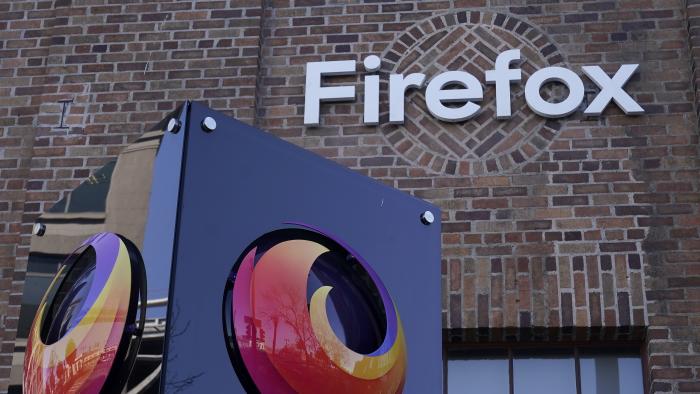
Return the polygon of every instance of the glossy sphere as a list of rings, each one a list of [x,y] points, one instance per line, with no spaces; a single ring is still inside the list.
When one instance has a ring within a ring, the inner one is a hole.
[[[260,250],[255,246],[242,258],[236,273],[232,294],[232,312],[237,350],[250,377],[261,393],[317,393],[324,392],[347,393],[397,393],[402,391],[405,378],[406,364],[406,349],[403,331],[397,311],[387,291],[374,271],[357,254],[338,242],[333,244],[358,265],[341,275],[330,266],[318,275],[323,283],[315,289],[309,287],[310,277],[314,276],[314,265],[323,265],[325,255],[340,252],[330,250],[327,243],[301,236],[296,239],[286,239]],[[368,299],[374,297],[385,315],[376,319],[364,308],[358,314],[357,297]],[[359,343],[379,343],[371,350],[363,353],[347,346],[346,341],[357,347]],[[338,309],[340,314],[353,315],[353,319],[331,319],[326,307]],[[350,303],[343,300],[355,284],[362,289]],[[345,264],[344,260],[326,258],[325,264]],[[378,341],[373,342],[377,331],[383,331]],[[335,332],[343,332],[345,340],[339,339]],[[364,287],[368,282],[373,294],[359,294],[371,292]],[[348,278],[358,271],[364,271],[355,278]],[[334,329],[331,320],[343,326]],[[333,295],[337,291],[335,302],[328,302]]]
[[[125,329],[131,294],[131,265],[127,247],[119,237],[110,233],[103,233],[88,239],[60,270],[40,304],[29,334],[24,366],[24,393],[100,393],[114,363],[118,348]]]

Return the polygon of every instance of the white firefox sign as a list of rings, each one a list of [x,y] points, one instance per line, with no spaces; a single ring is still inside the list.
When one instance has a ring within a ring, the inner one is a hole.
[[[585,93],[583,81],[576,73],[566,68],[553,66],[541,69],[533,73],[525,84],[524,93],[526,103],[531,110],[541,116],[549,118],[559,118],[569,115],[577,110],[583,101]],[[425,98],[428,111],[437,118],[446,122],[459,122],[475,117],[482,110],[479,104],[483,99],[483,86],[475,76],[465,71],[448,71],[433,76],[425,89]],[[310,62],[306,66],[304,125],[317,126],[320,122],[320,105],[325,102],[355,101],[356,89],[353,85],[336,86],[323,86],[322,79],[326,76],[357,74],[356,63],[353,59],[340,61]],[[599,87],[600,91],[585,109],[584,114],[588,116],[599,116],[612,100],[627,115],[642,115],[645,110],[623,89],[626,83],[638,68],[638,64],[622,64],[611,78],[598,66],[582,66],[582,72]],[[493,70],[486,71],[485,76],[486,83],[495,85],[496,97],[496,118],[507,119],[512,116],[511,103],[512,85],[521,81],[522,71],[516,66],[521,62],[520,50],[514,49],[503,52],[497,56]],[[400,124],[404,122],[405,93],[410,89],[423,89],[427,76],[421,73],[389,74],[389,123]],[[380,76],[375,74],[381,66],[381,59],[373,54],[363,60],[363,66],[370,75],[364,76],[364,106],[363,123],[369,125],[379,124],[379,106]],[[540,91],[542,86],[551,82],[557,82],[567,86],[568,94],[561,102],[550,102],[542,97]],[[462,103],[462,106],[444,105],[447,103]]]

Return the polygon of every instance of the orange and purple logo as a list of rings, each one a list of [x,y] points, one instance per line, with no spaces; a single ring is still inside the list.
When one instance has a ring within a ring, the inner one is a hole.
[[[248,247],[234,267],[225,300],[224,311],[228,318],[231,356],[241,381],[262,393],[293,393],[350,392],[399,393],[403,391],[406,369],[406,345],[398,312],[383,283],[366,261],[346,244],[316,229],[297,224],[305,229],[278,230],[262,236]]]
[[[129,371],[114,373],[118,369],[124,369],[128,363],[127,348],[138,348],[139,334],[135,324],[137,303],[145,288],[134,283],[135,274],[142,273],[142,262],[134,245],[117,235],[110,233],[100,233],[85,241],[62,265],[41,302],[29,333],[24,365],[24,393],[96,393],[114,390]],[[135,343],[127,344],[135,334],[138,338]]]

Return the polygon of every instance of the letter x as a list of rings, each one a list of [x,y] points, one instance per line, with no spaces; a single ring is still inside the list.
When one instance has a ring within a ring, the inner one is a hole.
[[[638,64],[623,64],[611,79],[599,66],[586,66],[582,67],[583,71],[601,90],[584,112],[585,115],[594,116],[600,116],[612,99],[627,115],[637,115],[645,113],[643,108],[623,90],[623,87],[638,67]]]

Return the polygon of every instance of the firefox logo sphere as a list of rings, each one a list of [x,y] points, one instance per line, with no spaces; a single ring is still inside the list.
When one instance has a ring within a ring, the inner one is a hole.
[[[348,245],[321,230],[297,224],[302,228],[279,230],[266,234],[255,241],[245,250],[234,266],[224,299],[224,317],[230,356],[240,380],[249,392],[274,393],[401,393],[404,385],[407,363],[407,352],[403,330],[397,309],[383,283],[368,263]]]
[[[143,263],[137,248],[131,242],[113,233],[99,233],[88,239],[63,263],[40,303],[29,333],[24,365],[23,393],[95,393],[120,392],[133,364],[134,356],[139,346],[146,310],[141,310],[139,324],[136,324],[138,301],[145,299],[145,278]]]

